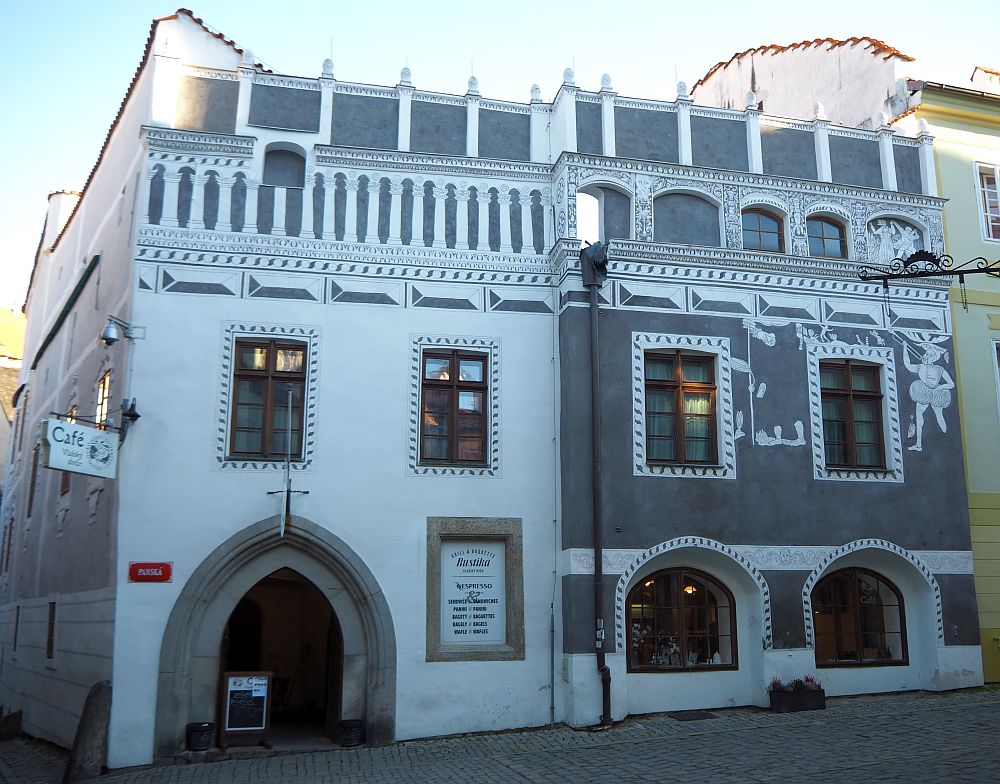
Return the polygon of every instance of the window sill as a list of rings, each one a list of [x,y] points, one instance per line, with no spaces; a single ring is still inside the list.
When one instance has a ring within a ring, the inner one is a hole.
[[[900,666],[909,666],[908,660],[892,660],[890,661],[866,661],[862,662],[852,661],[844,661],[816,663],[815,667],[826,669],[844,668],[873,667]]]
[[[678,666],[668,667],[658,667],[654,666],[638,667],[631,667],[626,670],[630,673],[643,674],[659,674],[682,673],[733,671],[738,671],[738,665],[733,664],[729,665],[721,664],[723,665],[698,665],[691,667],[682,667]]]
[[[687,462],[654,461],[648,460],[646,464],[651,467],[689,468],[696,469],[721,469],[725,467],[724,465],[716,462],[703,462],[699,463]]]

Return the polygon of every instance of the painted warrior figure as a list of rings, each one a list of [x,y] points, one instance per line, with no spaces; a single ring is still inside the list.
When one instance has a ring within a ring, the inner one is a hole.
[[[916,442],[908,448],[913,451],[922,451],[922,434],[926,409],[930,406],[933,410],[941,431],[946,434],[947,428],[943,413],[944,409],[951,403],[951,391],[956,385],[944,367],[936,364],[939,359],[948,354],[943,348],[930,342],[923,342],[919,344],[923,351],[919,364],[911,362],[909,345],[904,352],[903,357],[906,368],[917,374],[918,378],[912,382],[908,392],[916,405]]]

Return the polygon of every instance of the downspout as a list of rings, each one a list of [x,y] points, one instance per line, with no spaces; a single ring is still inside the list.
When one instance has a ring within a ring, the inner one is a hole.
[[[611,672],[607,665],[604,644],[605,636],[603,556],[603,498],[602,487],[603,457],[601,435],[599,332],[599,293],[607,261],[607,243],[598,242],[581,251],[581,270],[585,287],[589,290],[590,332],[591,402],[592,458],[592,501],[594,560],[594,606],[596,662],[601,681],[602,697],[602,712],[599,723],[603,726],[611,726]]]

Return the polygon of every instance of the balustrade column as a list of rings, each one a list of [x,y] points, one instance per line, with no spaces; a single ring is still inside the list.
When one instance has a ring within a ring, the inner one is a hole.
[[[490,234],[489,230],[490,218],[489,219],[491,195],[485,186],[478,189],[478,219],[479,229],[477,250],[482,251],[491,251],[490,242]]]
[[[335,210],[336,180],[332,175],[324,175],[323,229],[322,236],[323,240],[336,240],[336,235]]]
[[[534,239],[531,204],[532,197],[528,194],[522,194],[520,199],[521,205],[522,246],[521,254],[535,254]]]
[[[301,203],[302,214],[301,219],[299,236],[310,239],[315,239],[314,226],[314,189],[315,177],[309,177],[306,181],[307,185],[303,190]],[[309,185],[310,181],[313,185]]]
[[[379,243],[379,238],[378,234],[380,193],[380,184],[374,176],[370,176],[368,183],[368,201],[367,218],[366,235],[365,239],[366,243]]]
[[[274,186],[272,189],[274,195],[273,202],[273,211],[272,228],[271,232],[273,236],[286,236],[287,189],[281,186]]]
[[[152,191],[152,184],[156,173],[150,170],[145,177],[145,197],[143,209],[143,224],[148,225],[151,223],[150,218],[150,206]],[[162,209],[161,211],[161,222],[162,220]]]
[[[167,227],[175,227],[179,226],[177,217],[178,213],[178,201],[179,185],[181,177],[180,173],[164,173],[164,188],[162,210],[160,225]]]
[[[424,246],[424,232],[423,228],[424,224],[424,188],[423,183],[417,183],[415,182],[413,186],[413,203],[411,219],[411,245]]]
[[[390,193],[391,199],[389,221],[389,229],[388,244],[395,245],[401,245],[401,221],[402,215],[401,196],[403,191],[403,187],[401,183],[394,182],[390,184]]]
[[[343,241],[347,242],[357,242],[357,201],[358,183],[357,179],[353,177],[349,177],[346,182],[346,187],[344,233]]]
[[[191,195],[190,211],[188,225],[189,229],[204,229],[204,189],[207,177],[197,174],[191,174],[191,181],[192,190]]]
[[[470,247],[469,240],[468,211],[469,201],[470,198],[468,190],[464,190],[460,191],[456,190],[456,223],[455,250],[465,250]]]
[[[231,224],[231,205],[233,178],[219,176],[217,180],[219,192],[218,207],[218,213],[215,228],[216,231],[228,232],[232,231]]]
[[[500,193],[498,200],[499,204],[500,242],[500,253],[512,253],[510,222],[510,197],[508,192]]]
[[[435,199],[434,222],[434,233],[433,248],[447,248],[446,235],[446,219],[447,189],[443,188],[435,187],[433,191]]]
[[[245,201],[244,222],[243,233],[257,233],[258,195],[259,182],[255,180],[247,180],[246,184]]]

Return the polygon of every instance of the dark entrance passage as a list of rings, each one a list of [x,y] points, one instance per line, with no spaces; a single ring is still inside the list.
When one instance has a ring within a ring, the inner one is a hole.
[[[273,671],[271,740],[274,745],[320,745],[329,743],[339,719],[343,654],[340,627],[328,601],[312,582],[291,569],[281,568],[257,583],[242,598],[228,619],[223,637],[220,661],[224,671]]]

